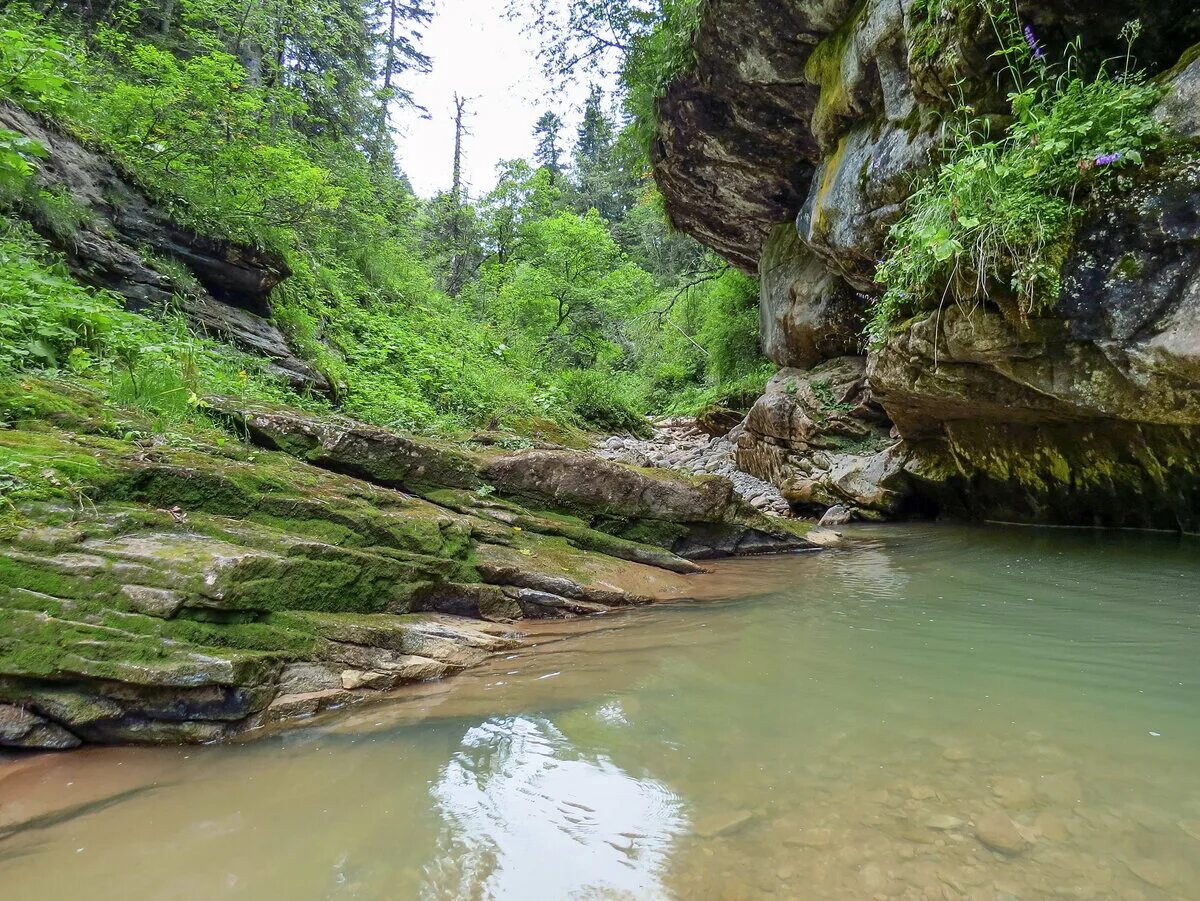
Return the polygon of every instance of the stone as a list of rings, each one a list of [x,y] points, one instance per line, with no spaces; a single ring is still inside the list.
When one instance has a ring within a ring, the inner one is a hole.
[[[782,368],[807,369],[827,359],[856,354],[861,344],[862,323],[866,307],[866,300],[849,289],[841,279],[829,273],[822,262],[802,243],[793,223],[777,226],[766,241],[759,265],[760,285],[760,335],[764,354]]]
[[[564,509],[598,525],[616,520],[630,523],[626,529],[609,529],[620,536],[660,545],[686,559],[699,559],[760,553],[806,547],[801,531],[764,515],[741,499],[730,480],[719,476],[688,477],[662,470],[639,470],[586,454],[564,451],[532,451],[491,460],[484,468],[483,476],[503,494],[518,501]],[[687,526],[682,535],[676,526]]]
[[[845,544],[845,537],[839,532],[828,529],[818,528],[808,533],[807,538],[809,542],[819,547],[826,548],[838,547]]]
[[[1005,777],[995,780],[992,786],[993,793],[1005,808],[1018,811],[1027,809],[1033,805],[1034,799],[1033,789],[1028,780],[1017,777]]]
[[[829,846],[832,840],[832,831],[826,828],[803,829],[796,830],[782,839],[785,846],[790,846],[808,848],[823,848]]]
[[[927,819],[925,822],[926,827],[940,831],[946,831],[958,829],[965,824],[965,821],[957,817],[945,814],[935,814]]]
[[[0,746],[29,749],[60,750],[76,747],[82,743],[80,739],[60,726],[21,707],[8,704],[0,704]]]
[[[341,675],[336,667],[324,664],[308,663],[293,663],[284,667],[279,677],[278,690],[281,695],[296,695],[307,694],[339,688],[342,683]]]
[[[784,498],[796,507],[822,514],[828,507],[843,506],[870,515],[893,515],[904,506],[910,493],[906,454],[890,436],[890,422],[874,400],[866,378],[866,358],[848,357],[827,361],[809,371],[783,369],[769,382],[766,392],[750,411],[738,441],[737,462],[744,471],[778,486]]]
[[[1021,854],[1027,847],[1026,841],[1017,828],[1016,824],[1004,813],[996,811],[979,816],[975,824],[975,836],[983,845],[991,850],[1011,856]]]
[[[1062,807],[1072,807],[1081,803],[1084,797],[1083,789],[1077,777],[1070,773],[1042,775],[1037,781],[1036,790],[1038,797],[1043,799],[1047,802]]]
[[[387,691],[395,687],[400,678],[395,674],[373,672],[351,669],[341,672],[341,684],[344,689],[350,691],[365,689],[376,691]]]
[[[935,135],[928,131],[915,131],[904,123],[884,121],[861,124],[842,138],[835,151],[825,156],[813,177],[806,202],[799,212],[796,227],[805,245],[825,263],[828,272],[836,272],[844,293],[856,300],[859,320],[864,316],[867,304],[863,295],[878,293],[879,287],[874,279],[876,261],[882,257],[889,228],[901,213],[901,205],[911,190],[912,179],[929,165],[930,153],[936,145]],[[856,333],[851,349],[861,345],[861,328]]]
[[[1155,112],[1157,118],[1166,123],[1175,134],[1191,138],[1200,138],[1200,56],[1194,47],[1187,52],[1165,80],[1167,87],[1165,94]]]
[[[727,835],[740,830],[755,819],[754,814],[747,810],[729,810],[721,812],[709,814],[696,819],[692,828],[693,833],[701,838],[708,839]]]
[[[461,488],[475,490],[485,482],[479,472],[479,462],[463,451],[435,442],[342,417],[318,416],[293,409],[262,404],[248,405],[235,398],[212,397],[205,399],[211,410],[232,422],[254,442],[269,449],[285,451],[315,466],[366,479],[383,486],[418,492],[423,488]]]
[[[1037,817],[1034,824],[1038,832],[1045,838],[1055,842],[1063,842],[1069,839],[1070,833],[1064,821],[1054,814],[1047,812],[1042,812]]]
[[[145,614],[163,618],[169,618],[175,615],[185,603],[185,596],[176,591],[139,585],[122,585],[120,592],[124,599],[136,610]]]
[[[828,509],[821,518],[818,524],[819,528],[835,527],[849,523],[852,518],[852,514],[850,510],[843,505],[836,505]]]

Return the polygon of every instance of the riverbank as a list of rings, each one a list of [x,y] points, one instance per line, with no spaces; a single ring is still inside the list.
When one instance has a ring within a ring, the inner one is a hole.
[[[112,742],[201,743],[375,696],[403,684],[451,675],[515,645],[521,621],[587,615],[643,604],[669,593],[680,575],[703,570],[696,560],[814,547],[803,523],[768,517],[739,498],[728,480],[626,466],[583,452],[551,447],[509,451],[487,441],[440,442],[291,408],[254,406],[226,397],[201,401],[214,428],[165,431],[133,411],[108,406],[83,384],[33,378],[0,383],[0,468],[6,479],[0,530],[0,746],[49,750]]]

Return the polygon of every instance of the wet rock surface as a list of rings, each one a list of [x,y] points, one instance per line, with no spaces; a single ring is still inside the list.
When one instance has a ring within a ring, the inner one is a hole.
[[[809,547],[802,525],[772,520],[739,498],[729,480],[630,468],[587,453],[556,451],[510,453],[431,442],[346,420],[281,409],[236,410],[231,401],[213,398],[211,410],[236,421],[248,439],[132,442],[109,434],[144,434],[137,417],[114,426],[95,395],[62,384],[27,381],[2,403],[19,403],[23,417],[53,396],[59,428],[40,418],[0,431],[0,450],[48,467],[69,466],[82,503],[33,503],[17,512],[25,526],[0,538],[0,747],[58,749],[85,743],[201,743],[356,702],[404,684],[446,677],[518,643],[518,620],[588,616],[643,603],[677,588],[679,575],[701,571],[691,558]]]
[[[1129,176],[1082,220],[1062,269],[1062,291],[1052,308],[1035,314],[1002,295],[966,303],[949,293],[940,308],[923,311],[895,330],[881,347],[863,349],[862,320],[882,288],[875,280],[877,265],[913,181],[932,165],[946,113],[962,102],[983,110],[1006,108],[996,91],[995,34],[974,4],[940,7],[875,0],[866,3],[707,3],[693,45],[697,61],[670,85],[661,106],[654,170],[674,223],[740,267],[760,274],[760,318],[763,349],[783,370],[756,406],[738,440],[737,467],[776,486],[791,506],[816,512],[839,503],[869,516],[941,515],[1077,525],[1200,530],[1196,460],[1200,399],[1200,336],[1194,324],[1200,288],[1200,170],[1194,145],[1200,65],[1194,43],[1200,32],[1196,9],[1183,3],[1139,5],[1147,65],[1165,87],[1158,115],[1174,133],[1169,150]],[[1062,0],[1039,7],[1034,18],[1041,40],[1062,47],[1077,34],[1097,61],[1104,58],[1130,12],[1108,3],[1089,9]],[[823,368],[857,356],[862,364],[859,388],[846,394],[842,377]],[[809,389],[826,381],[834,385],[832,400]]]

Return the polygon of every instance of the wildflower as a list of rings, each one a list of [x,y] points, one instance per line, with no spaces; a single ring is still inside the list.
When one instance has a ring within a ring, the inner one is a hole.
[[[1038,41],[1035,33],[1031,25],[1026,25],[1024,29],[1024,36],[1035,60],[1042,60],[1045,54]]]
[[[1115,152],[1117,153],[1105,154],[1096,157],[1094,162],[1097,167],[1107,166],[1117,162],[1122,158],[1122,154],[1119,152]]]

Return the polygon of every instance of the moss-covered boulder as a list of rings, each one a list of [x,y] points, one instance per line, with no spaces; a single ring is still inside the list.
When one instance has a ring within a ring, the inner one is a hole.
[[[408,682],[443,678],[517,643],[510,623],[524,618],[593,615],[679,589],[678,574],[699,571],[670,547],[693,554],[797,546],[801,538],[742,507],[724,480],[692,480],[605,464],[588,454],[547,452],[511,455],[478,447],[459,448],[296,410],[239,411],[225,404],[213,414],[238,427],[236,434],[195,427],[165,434],[135,411],[108,409],[83,385],[33,378],[0,381],[0,469],[6,475],[0,512],[0,747],[66,748],[85,742],[205,742],[362,700]]]

